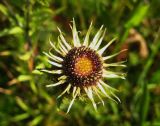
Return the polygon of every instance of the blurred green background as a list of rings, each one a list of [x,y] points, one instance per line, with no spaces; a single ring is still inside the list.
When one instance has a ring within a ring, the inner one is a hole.
[[[160,0],[1,0],[0,3],[0,126],[160,126]],[[85,35],[91,21],[93,21],[94,26],[93,35],[103,23],[107,29],[107,33],[104,39],[104,43],[117,36],[117,42],[110,47],[107,51],[107,53],[112,54],[127,47],[127,52],[121,54],[114,59],[116,61],[125,60],[127,59],[126,65],[128,66],[126,70],[127,74],[126,80],[115,79],[113,80],[108,80],[110,85],[116,88],[120,91],[117,95],[121,98],[122,103],[117,104],[105,98],[105,106],[99,105],[98,103],[98,113],[95,112],[90,101],[86,102],[76,101],[69,114],[65,114],[67,108],[70,101],[64,97],[61,101],[57,101],[56,98],[58,93],[57,88],[48,89],[44,86],[51,82],[53,78],[45,74],[39,73],[36,69],[47,67],[50,67],[46,61],[46,57],[41,53],[44,51],[48,51],[50,47],[49,42],[49,37],[53,37],[53,40],[57,40],[58,33],[57,26],[61,28],[64,33],[66,38],[70,41],[72,37],[69,25],[73,17],[75,18],[77,26],[83,36]]]

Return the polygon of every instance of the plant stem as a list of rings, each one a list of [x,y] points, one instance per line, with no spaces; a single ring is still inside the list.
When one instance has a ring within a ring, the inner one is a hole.
[[[142,96],[140,107],[140,111],[139,109],[140,115],[140,126],[144,126],[144,123],[146,119],[149,107],[150,99],[149,95],[148,86],[146,82],[146,77],[150,69],[152,64],[153,64],[154,59],[160,48],[160,39],[159,41],[160,33],[159,35],[160,31],[160,27],[157,34],[157,37],[156,37],[154,42],[152,43],[154,44],[152,50],[151,54],[149,58],[144,66],[142,73],[141,73],[139,78],[138,81],[138,85],[140,86],[140,90],[139,90],[141,98]]]
[[[26,0],[26,13],[25,17],[26,21],[25,32],[26,41],[28,44],[29,50],[31,48],[32,44],[31,43],[31,39],[29,35],[29,31],[30,29],[29,25],[30,19],[30,0]]]

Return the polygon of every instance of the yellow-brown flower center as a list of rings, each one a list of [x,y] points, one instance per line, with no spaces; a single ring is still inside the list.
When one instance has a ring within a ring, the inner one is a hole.
[[[98,80],[102,78],[102,70],[103,68],[101,59],[99,55],[93,50],[84,46],[80,46],[82,47],[76,47],[70,50],[66,56],[65,55],[64,60],[62,64],[63,67],[62,68],[64,72],[65,76],[66,75],[69,82],[70,83],[74,86],[83,87],[83,86],[87,86],[96,85]]]
[[[76,69],[74,69],[76,73],[82,76],[85,76],[90,74],[93,70],[93,64],[91,60],[91,59],[88,58],[88,57],[82,56],[84,57],[80,57],[76,59],[75,68]]]

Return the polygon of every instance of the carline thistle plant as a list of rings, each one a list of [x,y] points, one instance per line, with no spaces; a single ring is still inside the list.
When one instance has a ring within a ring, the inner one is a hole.
[[[106,97],[116,102],[121,100],[114,94],[114,92],[115,88],[113,88],[104,81],[104,79],[115,78],[120,78],[125,79],[125,74],[120,72],[114,72],[107,69],[110,67],[126,67],[123,63],[125,62],[124,61],[113,63],[107,63],[107,60],[114,57],[118,55],[125,50],[123,50],[117,53],[111,55],[105,56],[103,56],[103,53],[108,50],[106,49],[116,40],[114,39],[113,39],[104,46],[100,48],[102,42],[105,35],[106,29],[104,29],[102,25],[91,41],[90,41],[89,37],[92,29],[92,22],[90,25],[83,42],[80,41],[76,26],[74,19],[73,20],[73,25],[69,27],[71,27],[73,38],[73,43],[72,45],[67,42],[60,29],[58,28],[60,34],[58,37],[58,46],[57,46],[50,41],[50,43],[52,47],[50,51],[48,53],[44,52],[45,55],[49,58],[48,61],[51,65],[53,65],[55,69],[51,70],[44,69],[41,71],[46,72],[52,74],[58,74],[58,79],[57,77],[58,82],[51,84],[47,85],[47,87],[64,86],[65,86],[65,88],[58,97],[58,98],[67,93],[72,95],[72,99],[70,103],[68,108],[67,113],[69,112],[74,102],[77,97],[80,97],[85,93],[91,101],[95,110],[97,110],[97,106],[94,97],[97,97],[104,106],[103,96],[104,97]],[[51,52],[52,48],[56,53],[54,54]]]

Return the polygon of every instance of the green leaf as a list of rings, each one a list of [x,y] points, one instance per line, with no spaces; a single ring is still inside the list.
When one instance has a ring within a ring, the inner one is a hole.
[[[29,117],[30,115],[28,113],[24,113],[22,114],[17,115],[11,119],[13,119],[13,121],[20,121],[25,119]]]
[[[31,56],[31,52],[26,52],[25,54],[21,55],[19,55],[19,58],[24,61],[28,61]]]
[[[149,5],[147,4],[143,5],[142,3],[140,6],[139,5],[135,11],[134,11],[133,15],[130,20],[126,23],[125,27],[128,28],[135,27],[133,26],[138,26],[142,21],[146,15],[148,11],[149,7]]]
[[[148,90],[148,86],[147,88],[148,84],[144,84],[143,91],[143,93],[141,97],[140,106],[140,118],[141,126],[146,126],[144,125],[147,115],[148,115],[150,100],[150,95]]]
[[[10,28],[6,28],[1,31],[0,32],[0,37],[8,35],[12,35],[19,34],[23,33],[23,29],[17,26],[16,27]]]
[[[35,81],[31,81],[30,84],[30,86],[32,90],[36,95],[38,91],[35,83],[33,82]]]
[[[25,111],[29,110],[28,106],[26,104],[20,97],[16,97],[16,101],[19,106]]]
[[[41,5],[45,6],[49,6],[49,0],[40,0],[38,1]]]
[[[8,11],[6,7],[2,4],[0,4],[0,12],[1,12],[5,15],[7,16],[8,15]]]
[[[17,78],[20,82],[27,81],[31,79],[31,76],[29,75],[19,75],[21,76],[17,76],[19,77]]]
[[[129,60],[130,64],[134,66],[138,64],[139,62],[139,58],[137,54],[132,52],[130,52],[129,56]]]
[[[41,69],[45,68],[45,67],[44,63],[41,63],[37,65],[36,68],[37,69]]]
[[[33,70],[32,72],[33,74],[42,75],[44,73],[38,70]]]
[[[43,117],[44,116],[40,115],[36,117],[29,123],[29,126],[33,126],[37,125],[42,121]]]
[[[13,27],[13,28],[9,30],[9,34],[18,34],[23,33],[23,29],[17,26],[15,27]]]

